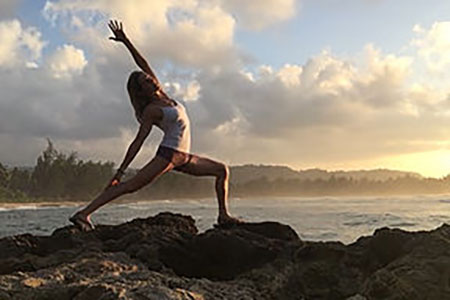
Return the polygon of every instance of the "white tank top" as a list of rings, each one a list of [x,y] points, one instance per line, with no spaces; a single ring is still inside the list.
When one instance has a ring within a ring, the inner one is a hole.
[[[180,151],[188,153],[190,152],[190,144],[191,140],[190,131],[190,122],[184,106],[180,102],[173,100],[177,105],[161,107],[163,114],[162,120],[159,122],[158,127],[164,132],[164,136],[160,144],[160,145]]]

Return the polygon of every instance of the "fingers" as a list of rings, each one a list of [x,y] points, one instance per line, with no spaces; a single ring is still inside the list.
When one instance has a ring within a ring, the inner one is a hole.
[[[112,22],[111,20],[108,25],[108,26],[111,30],[111,31],[115,32],[116,30],[113,23]]]
[[[114,36],[109,38],[111,40],[113,40],[119,42],[123,42],[126,38],[125,34],[123,31],[123,23],[116,20],[111,20],[108,22],[108,26],[112,32]]]
[[[121,30],[119,31],[123,30],[123,27],[122,22],[118,22],[117,20],[110,20],[108,24],[108,26],[113,32],[117,31]]]

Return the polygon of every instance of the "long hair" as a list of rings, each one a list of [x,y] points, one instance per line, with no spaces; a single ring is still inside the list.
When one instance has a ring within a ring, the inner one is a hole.
[[[150,103],[151,99],[148,95],[144,95],[142,92],[142,88],[139,83],[138,79],[140,74],[146,74],[141,71],[133,71],[130,75],[128,79],[127,86],[127,90],[133,107],[135,111],[135,114],[139,122],[141,121],[143,112],[146,106]],[[164,94],[158,82],[152,77],[153,86],[154,84],[155,94],[160,93]]]
[[[142,89],[138,81],[139,75],[144,73],[140,71],[133,71],[130,75],[127,82],[127,89],[130,99],[131,102],[135,112],[135,115],[139,122],[141,121],[143,111],[146,106],[149,102],[149,99],[148,99],[141,94],[140,93],[141,89]]]
[[[142,115],[145,108],[153,99],[158,98],[169,98],[162,88],[158,80],[150,76],[154,89],[153,95],[144,94],[143,90],[138,80],[140,74],[146,75],[146,73],[141,71],[133,71],[129,76],[127,84],[127,90],[133,107],[135,111],[135,115],[140,124],[142,120]]]

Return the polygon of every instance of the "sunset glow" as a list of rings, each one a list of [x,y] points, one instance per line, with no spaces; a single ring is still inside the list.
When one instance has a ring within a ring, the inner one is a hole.
[[[169,0],[147,1],[24,0],[20,1],[3,1],[0,5],[0,153],[0,161],[9,165],[33,165],[49,137],[61,150],[78,152],[81,158],[119,162],[137,129],[125,87],[126,77],[136,66],[124,50],[109,40],[107,22],[111,17],[123,21],[125,30],[152,65],[170,96],[185,102],[192,121],[193,150],[233,165],[250,163],[288,165],[295,169],[318,168],[333,170],[376,169],[381,168],[417,172],[425,176],[442,177],[450,174],[450,2],[434,0],[339,1],[269,0],[255,6],[253,1],[173,1]],[[162,134],[154,132],[131,167],[140,167],[153,156]]]

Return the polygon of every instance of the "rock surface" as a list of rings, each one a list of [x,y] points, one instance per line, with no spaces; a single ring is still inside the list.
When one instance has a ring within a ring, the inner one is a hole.
[[[228,228],[215,228],[199,234],[192,217],[169,213],[162,213],[153,217],[138,219],[116,226],[99,225],[95,231],[85,233],[72,226],[56,229],[51,236],[18,235],[0,239],[0,300],[41,299],[75,300],[106,299],[277,299],[345,299],[349,300],[388,299],[450,299],[450,226],[444,225],[432,231],[411,233],[395,229],[382,228],[376,231],[373,236],[363,237],[349,246],[338,242],[303,242],[289,226],[274,222],[250,223]]]

